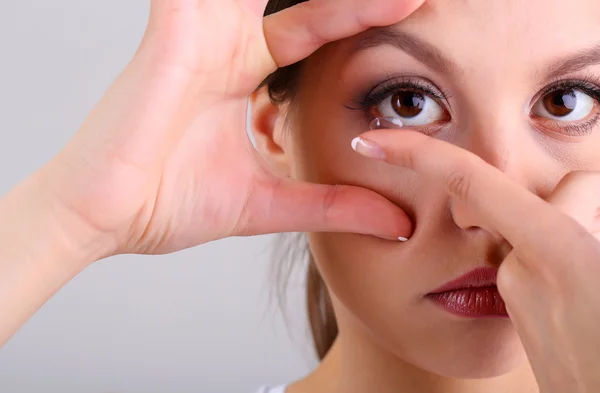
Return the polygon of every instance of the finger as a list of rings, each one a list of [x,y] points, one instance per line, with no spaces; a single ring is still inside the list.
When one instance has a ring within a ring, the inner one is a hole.
[[[297,62],[308,56],[326,43],[355,35],[371,27],[391,25],[405,18],[423,4],[424,0],[353,0],[349,1],[311,0],[286,9],[271,15],[265,16],[263,24],[265,37],[270,52],[276,64],[281,67]]]
[[[286,180],[278,180],[254,192],[246,209],[249,218],[246,231],[252,233],[299,232],[342,232],[366,234],[388,239],[409,238],[412,232],[412,223],[404,211],[381,195],[363,188],[345,185],[325,185]],[[260,220],[252,220],[252,217],[260,217]]]
[[[600,172],[584,171],[576,171],[568,174],[561,180],[550,197],[548,198],[548,202],[573,218],[592,233],[600,232]]]
[[[405,130],[376,130],[362,134],[359,141],[353,145],[359,153],[378,157],[393,165],[406,167],[415,171],[424,178],[444,186],[447,192],[459,202],[469,207],[481,220],[480,226],[493,233],[497,233],[508,241],[515,248],[524,241],[543,244],[547,242],[559,221],[558,212],[543,200],[508,178],[497,168],[487,163],[473,153],[446,142],[429,137],[417,132]]]

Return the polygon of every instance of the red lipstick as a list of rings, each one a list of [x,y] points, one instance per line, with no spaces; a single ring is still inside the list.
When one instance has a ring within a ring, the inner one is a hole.
[[[456,315],[467,317],[508,317],[505,304],[498,291],[496,285],[496,280],[498,269],[487,267],[479,267],[443,285],[425,296],[444,309]]]

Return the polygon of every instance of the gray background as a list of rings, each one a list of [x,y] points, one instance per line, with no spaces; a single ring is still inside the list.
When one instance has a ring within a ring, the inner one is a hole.
[[[296,273],[289,291],[287,326],[275,303],[269,301],[273,280],[270,274],[272,262],[270,251],[276,236],[227,239],[167,256],[119,256],[95,264],[71,282],[42,308],[0,351],[0,392],[77,392],[180,393],[195,392],[252,393],[259,385],[289,382],[309,371],[315,364],[306,330],[301,277]],[[131,58],[144,31],[150,0],[112,0],[94,1],[72,0],[2,0],[0,11],[0,131],[2,135],[0,146],[0,191],[2,195],[53,156],[70,138],[109,85]]]

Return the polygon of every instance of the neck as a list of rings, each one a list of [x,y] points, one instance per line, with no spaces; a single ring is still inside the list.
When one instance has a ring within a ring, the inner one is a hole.
[[[438,393],[503,393],[508,392],[535,393],[539,392],[532,370],[527,362],[508,373],[494,378],[474,379],[458,379],[445,377],[431,373],[401,360],[396,356],[380,348],[377,344],[346,335],[340,334],[330,351],[313,373],[289,388],[287,393],[362,393],[366,392],[383,393],[413,393],[417,392]]]

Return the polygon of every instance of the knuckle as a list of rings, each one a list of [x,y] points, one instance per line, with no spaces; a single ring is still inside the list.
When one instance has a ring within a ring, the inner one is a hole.
[[[306,1],[298,5],[298,10],[301,10],[305,17],[304,20],[306,21],[305,26],[308,37],[308,43],[314,46],[322,46],[330,40],[331,33],[329,29],[330,25],[322,23],[325,20],[331,20],[335,15],[336,9],[331,7],[330,5],[312,1]]]
[[[469,195],[472,183],[472,178],[469,172],[462,169],[458,169],[450,172],[447,177],[446,181],[446,185],[451,196],[454,196],[459,198],[464,199]]]
[[[467,199],[470,195],[474,177],[473,171],[478,165],[479,157],[475,156],[468,156],[461,160],[458,164],[455,169],[449,172],[446,178],[446,186],[450,195],[462,199]]]
[[[593,234],[589,232],[590,231],[574,220],[563,226],[567,228],[565,239],[563,247],[565,251],[565,255],[570,255],[585,254],[590,249],[596,249],[600,246],[600,242],[597,241]]]
[[[323,199],[322,213],[324,221],[327,222],[329,221],[332,209],[339,197],[342,189],[340,185],[333,185],[328,188]]]
[[[394,164],[402,166],[408,168],[415,168],[416,164],[415,154],[418,154],[414,151],[409,151],[404,154],[394,157],[392,161]]]
[[[568,173],[563,177],[562,182],[565,182],[567,184],[576,186],[591,185],[595,185],[600,188],[600,171],[594,171],[576,170]]]

